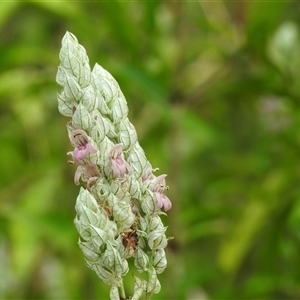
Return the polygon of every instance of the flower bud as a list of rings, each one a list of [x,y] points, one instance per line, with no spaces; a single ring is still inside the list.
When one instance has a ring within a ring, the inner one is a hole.
[[[106,242],[107,238],[107,236],[106,231],[103,230],[95,226],[91,225],[90,224],[91,239],[93,243],[96,248],[97,249],[98,249]]]
[[[129,228],[133,223],[135,219],[135,215],[132,212],[130,204],[124,201],[119,201],[118,203],[113,206],[113,215],[114,219],[118,224],[120,228],[120,230],[124,228]]]
[[[72,122],[75,128],[80,128],[86,131],[88,131],[95,125],[96,121],[91,118],[90,114],[86,108],[81,104],[78,104],[72,118]]]
[[[147,286],[147,293],[158,293],[160,291],[161,287],[161,286],[157,278],[156,272],[153,266],[149,266],[148,274],[149,278],[149,280]]]
[[[99,259],[100,255],[100,251],[97,252],[97,250],[93,244],[89,241],[87,242],[83,242],[79,240],[78,244],[86,259],[87,260],[93,262],[97,261]]]
[[[122,143],[124,150],[126,150],[126,151],[133,147],[137,141],[137,135],[136,131],[134,127],[127,118],[125,119],[120,121],[119,128],[119,142]]]
[[[93,194],[95,194],[97,199],[98,199],[101,204],[105,202],[107,200],[108,196],[111,192],[106,180],[103,178],[99,180],[98,180],[94,186],[93,185],[92,190]]]
[[[167,239],[164,233],[165,233],[166,228],[162,228],[164,229],[160,229],[152,231],[147,235],[148,244],[151,250],[162,249],[164,249],[167,245]]]
[[[135,258],[134,263],[135,268],[136,266],[137,271],[141,273],[148,270],[149,259],[147,255],[145,253],[141,248],[138,248],[135,253],[134,258]]]
[[[97,143],[101,143],[107,134],[109,130],[108,124],[107,124],[103,118],[99,117],[94,117],[94,118],[96,122],[94,126],[92,128],[90,133],[93,140],[97,141]]]
[[[128,191],[132,198],[136,198],[137,199],[141,198],[141,192],[140,188],[139,181],[137,180],[132,176],[130,177],[129,178],[128,187]]]
[[[77,104],[77,101],[73,99],[72,100],[67,98],[64,93],[63,91],[59,94],[57,94],[58,104],[58,109],[61,114],[68,117],[72,117],[74,108]]]
[[[162,222],[160,217],[157,215],[151,218],[150,219],[148,225],[148,229],[149,233],[151,231],[160,230],[164,230],[165,228]]]
[[[147,282],[144,280],[137,277],[133,277],[135,278],[134,290],[134,294],[131,300],[136,300],[140,299],[141,296],[143,292],[147,290]]]
[[[65,97],[71,100],[76,100],[77,102],[82,98],[83,94],[82,90],[75,77],[71,74],[65,73],[65,80],[66,82],[63,88],[63,92],[65,96]]]
[[[82,95],[81,102],[84,107],[91,113],[98,109],[99,105],[99,100],[96,96],[95,92],[92,86],[88,85],[85,89],[82,90]]]
[[[130,200],[130,195],[128,192],[128,182],[126,179],[125,181],[116,179],[117,180],[112,180],[110,186],[111,191],[118,199],[122,200],[123,199],[127,199],[129,202]]]
[[[146,191],[143,195],[141,206],[143,211],[148,215],[152,215],[153,214],[157,211],[158,211],[156,204],[157,203],[156,199],[153,194],[150,190],[146,190]]]
[[[114,124],[118,124],[123,120],[127,118],[128,112],[128,108],[127,103],[124,97],[125,96],[118,96],[113,103],[111,111],[113,112],[111,114],[113,121]]]
[[[165,250],[163,249],[156,249],[158,250],[154,251],[153,265],[157,273],[157,274],[161,274],[163,272],[167,265],[166,255],[165,254]]]
[[[120,282],[119,281],[119,280],[115,278],[114,274],[111,270],[107,269],[104,267],[102,265],[101,259],[100,259],[95,262],[94,262],[87,260],[86,263],[88,267],[92,269],[101,280],[108,285],[112,285]]]
[[[142,176],[147,165],[147,160],[145,154],[143,150],[137,142],[134,146],[130,149],[127,161],[128,161],[129,165],[133,168],[134,172],[135,173],[137,178],[139,178]]]
[[[103,96],[99,90],[97,86],[94,81],[93,83],[93,87],[99,104],[98,109],[102,116],[103,115],[111,115],[111,109],[110,109],[105,101]]]
[[[102,256],[102,261],[103,267],[107,269],[108,270],[112,270],[116,278],[117,279],[121,280],[122,276],[124,276],[128,271],[128,264],[126,259],[122,259],[119,253],[113,246],[111,242],[107,242],[107,247],[105,251]]]
[[[119,89],[119,87],[117,83],[113,77],[107,71],[103,69],[100,65],[96,64],[92,72],[93,74],[94,82],[98,89],[100,93],[103,97],[108,107],[111,107],[110,104],[113,101],[118,97]]]

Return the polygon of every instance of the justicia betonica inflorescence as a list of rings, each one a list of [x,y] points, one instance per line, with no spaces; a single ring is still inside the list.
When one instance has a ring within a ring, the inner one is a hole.
[[[67,32],[63,38],[59,56],[60,60],[56,80],[62,89],[58,96],[58,107],[61,114],[72,119],[66,124],[70,141],[73,147],[73,151],[68,152],[72,161],[78,165],[74,178],[75,185],[82,184],[75,206],[76,212],[75,225],[79,234],[78,244],[84,255],[87,265],[107,284],[111,286],[110,298],[113,300],[126,299],[122,279],[129,271],[128,259],[133,258],[135,269],[140,273],[144,273],[148,276],[135,276],[134,292],[131,299],[136,300],[145,292],[148,300],[153,293],[158,293],[161,288],[157,275],[163,272],[167,264],[165,249],[169,240],[165,234],[166,228],[159,217],[171,208],[171,202],[164,192],[166,188],[165,175],[154,176],[154,171],[138,141],[136,130],[129,120],[127,102],[116,81],[110,73],[97,64],[91,70],[88,57],[84,48],[78,42],[74,35]]]

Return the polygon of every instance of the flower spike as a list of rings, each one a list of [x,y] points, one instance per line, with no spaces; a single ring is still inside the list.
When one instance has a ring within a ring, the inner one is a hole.
[[[63,88],[58,95],[58,108],[60,113],[72,119],[67,123],[68,134],[73,150],[68,153],[78,166],[74,176],[74,181],[76,185],[82,184],[75,206],[76,212],[74,223],[79,235],[78,245],[83,253],[88,267],[94,271],[98,277],[111,287],[110,300],[129,299],[125,294],[123,286],[123,278],[129,271],[128,258],[133,257],[134,263],[130,265],[141,273],[146,272],[148,280],[135,277],[134,293],[132,299],[139,300],[144,291],[148,300],[152,293],[158,293],[161,287],[157,275],[163,272],[167,264],[166,253],[164,249],[169,241],[165,234],[166,228],[159,217],[166,214],[160,209],[169,210],[172,205],[170,200],[164,193],[166,188],[165,175],[156,176],[152,173],[159,169],[153,169],[138,141],[136,130],[129,120],[127,102],[117,82],[110,73],[97,64],[91,69],[88,57],[84,48],[78,42],[76,36],[68,32],[63,37],[61,50],[59,55],[60,61],[56,77],[57,83]]]

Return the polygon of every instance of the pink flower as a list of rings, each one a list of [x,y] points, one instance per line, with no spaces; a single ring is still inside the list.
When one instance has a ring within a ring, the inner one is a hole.
[[[156,197],[157,201],[157,207],[160,208],[164,207],[165,212],[166,211],[169,210],[172,206],[172,204],[169,198],[164,194],[164,190],[166,189],[166,185],[165,178],[167,175],[163,174],[155,178],[152,182],[150,188]]]
[[[90,184],[95,182],[96,181],[97,181],[100,176],[100,172],[97,166],[91,163],[87,163],[86,165],[79,165],[75,173],[74,180],[75,184],[77,185],[81,184],[79,183],[81,177],[82,181],[87,183],[87,189],[90,190]]]
[[[75,147],[74,151],[68,152],[68,154],[72,155],[74,162],[79,163],[83,160],[88,152],[92,153],[96,153],[97,149],[89,142],[88,136],[85,131],[81,130],[82,129],[77,129],[72,132],[71,136],[71,140]]]
[[[122,152],[123,148],[122,144],[115,144],[110,151],[109,159],[110,159],[112,169],[114,178],[115,177],[123,177],[126,173],[126,172],[130,174],[132,171],[132,170],[130,166],[124,159],[122,155]]]

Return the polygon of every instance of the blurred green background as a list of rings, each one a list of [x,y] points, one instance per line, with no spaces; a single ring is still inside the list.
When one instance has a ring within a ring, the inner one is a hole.
[[[175,237],[167,248],[168,268],[159,276],[163,290],[152,299],[300,299],[300,29],[300,2],[287,0],[268,2],[246,1],[152,1],[46,2],[40,1],[0,2],[0,171],[0,299],[108,299],[109,290],[85,264],[83,256],[77,245],[77,233],[73,224],[75,214],[74,205],[79,189],[73,182],[73,175],[76,167],[68,164],[66,153],[71,150],[65,126],[68,119],[58,113],[56,95],[60,88],[55,81],[61,40],[66,31],[72,32],[86,49],[92,66],[97,62],[109,71],[117,80],[128,102],[131,121],[136,127],[142,147],[153,166],[160,168],[159,174],[167,173],[168,195],[174,204],[164,221],[169,227],[166,235]],[[125,283],[128,294],[132,292],[133,280],[129,272]]]

